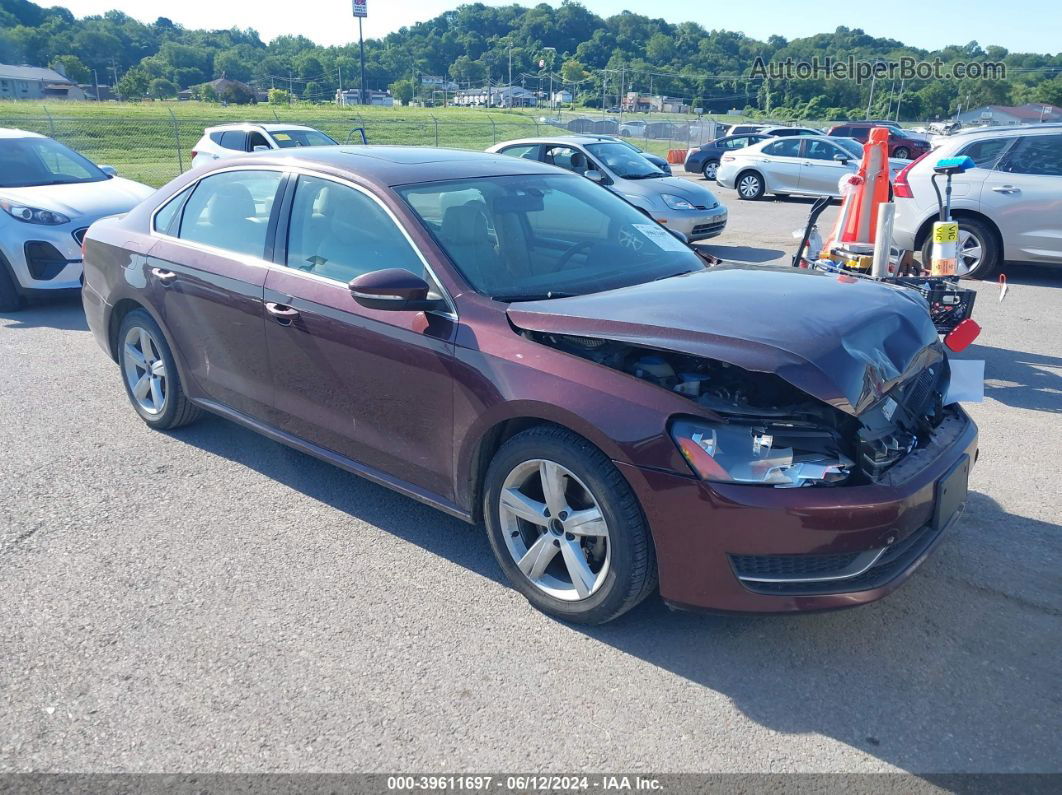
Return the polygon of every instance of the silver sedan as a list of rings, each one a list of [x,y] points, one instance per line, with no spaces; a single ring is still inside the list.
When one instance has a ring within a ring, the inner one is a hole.
[[[792,194],[840,197],[839,181],[844,175],[858,171],[863,153],[863,145],[851,139],[822,136],[794,136],[783,138],[772,138],[723,155],[717,170],[717,183],[723,187],[735,189],[742,200],[758,200],[768,193],[780,196]],[[893,180],[908,161],[890,159],[890,175]]]

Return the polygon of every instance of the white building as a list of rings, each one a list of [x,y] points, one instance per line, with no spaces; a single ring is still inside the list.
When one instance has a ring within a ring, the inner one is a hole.
[[[357,89],[345,89],[341,91],[337,90],[335,100],[336,104],[340,106],[355,106],[361,104],[366,104],[385,107],[394,107],[394,98],[387,92],[367,89],[366,92],[368,103],[363,103],[359,102],[359,97],[360,91]]]
[[[1019,106],[1009,106],[991,105],[978,108],[970,109],[958,115],[958,120],[965,124],[1015,125],[1062,121],[1062,107],[1038,103],[1029,103]]]
[[[521,107],[531,107],[537,105],[537,99],[534,92],[519,86],[498,86],[489,88],[489,95],[486,87],[458,91],[454,96],[453,104],[466,107],[479,106],[486,106],[502,108]]]

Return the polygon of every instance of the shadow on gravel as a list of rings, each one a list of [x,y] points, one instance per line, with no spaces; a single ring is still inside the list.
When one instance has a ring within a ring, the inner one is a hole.
[[[3,329],[22,329],[51,328],[60,330],[87,331],[88,328],[79,294],[57,298],[35,299],[20,311],[11,313],[0,313],[0,320],[4,321]]]
[[[1062,414],[1062,357],[1043,355],[975,344],[963,352],[962,358],[985,359],[985,396],[1011,407]]]
[[[1062,733],[1056,694],[1046,684],[1055,680],[1060,615],[1057,572],[1062,567],[1057,542],[1060,526],[1010,515],[990,497],[973,492],[965,518],[905,586],[881,602],[854,610],[812,615],[744,617],[672,612],[655,596],[609,626],[571,629],[730,698],[745,715],[771,731],[820,734],[856,747],[888,764],[916,773],[1053,770],[1058,766],[1053,737]],[[274,480],[496,582],[504,582],[483,531],[220,419],[209,417],[172,435],[184,442],[252,468]]]
[[[989,496],[973,492],[965,518],[911,579],[882,602],[848,611],[797,616],[749,617],[672,613],[658,600],[650,600],[610,625],[582,630],[589,636],[731,698],[747,716],[771,730],[789,733],[818,733],[848,744],[890,764],[914,773],[1058,771],[1058,761],[1054,739],[1062,729],[1054,671],[1062,610],[1058,595],[1058,536],[1062,526],[1010,515]],[[1021,561],[1042,560],[1033,570]]]

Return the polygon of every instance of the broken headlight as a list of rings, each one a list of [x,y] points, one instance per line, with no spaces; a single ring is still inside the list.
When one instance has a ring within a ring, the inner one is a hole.
[[[713,423],[701,420],[681,419],[672,423],[671,434],[684,458],[701,478],[708,481],[793,487],[842,482],[847,478],[853,462],[841,453],[813,449],[822,445],[815,442],[827,434],[787,429],[777,433],[768,424]],[[802,438],[809,440],[806,450],[791,442]]]

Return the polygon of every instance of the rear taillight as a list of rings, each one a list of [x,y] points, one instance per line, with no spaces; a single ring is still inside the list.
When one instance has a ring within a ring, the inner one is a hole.
[[[914,197],[908,181],[908,175],[912,168],[930,153],[926,152],[913,160],[898,173],[893,184],[893,192],[895,198],[903,198],[910,199]]]
[[[191,158],[193,161],[198,154],[199,153],[195,150],[192,150],[191,153]]]

